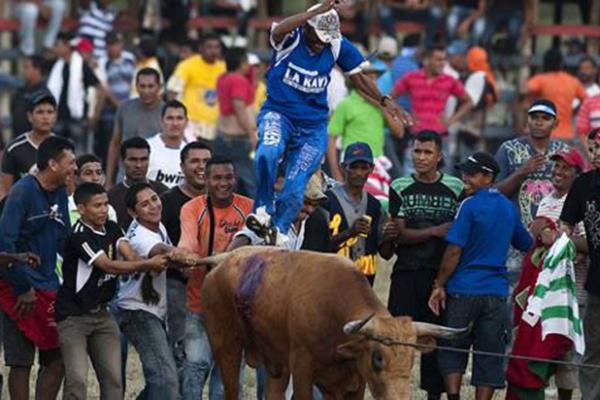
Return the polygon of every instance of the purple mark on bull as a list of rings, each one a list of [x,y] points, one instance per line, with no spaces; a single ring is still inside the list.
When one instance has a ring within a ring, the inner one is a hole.
[[[250,323],[253,313],[253,300],[262,279],[266,265],[265,261],[258,255],[254,255],[249,258],[244,267],[235,297],[235,304],[238,312],[246,323]]]

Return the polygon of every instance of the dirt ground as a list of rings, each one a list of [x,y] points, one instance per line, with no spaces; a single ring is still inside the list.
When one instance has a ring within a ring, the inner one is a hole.
[[[137,355],[132,346],[129,350],[129,357],[127,365],[127,376],[126,399],[135,399],[143,388],[144,382],[141,366]],[[389,285],[392,263],[380,260],[375,285],[375,291],[381,300],[386,304],[389,289]],[[247,369],[245,375],[244,400],[255,400],[255,375],[253,370]],[[424,392],[418,390],[418,369],[419,361],[417,357],[413,371],[412,398],[416,400],[426,399]],[[88,381],[88,399],[94,400],[99,398],[98,384],[90,364],[90,371]],[[474,390],[470,386],[464,385],[460,398],[467,400],[474,399]],[[7,383],[8,377],[8,371],[2,366],[0,371],[4,377],[4,386],[2,392],[2,399],[8,399]],[[497,392],[493,399],[498,400],[504,398],[504,392]],[[546,399],[555,399],[556,397],[549,393]],[[364,399],[370,400],[374,399],[368,393]],[[34,390],[35,381],[32,379],[31,386],[31,390]],[[574,398],[578,399],[580,398],[577,394]],[[203,398],[207,399],[206,392]],[[466,380],[468,384],[468,378]]]

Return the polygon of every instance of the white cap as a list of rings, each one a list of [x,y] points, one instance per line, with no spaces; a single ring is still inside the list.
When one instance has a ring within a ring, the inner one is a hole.
[[[383,36],[380,40],[378,44],[377,51],[380,56],[387,58],[395,58],[398,54],[398,44],[396,40],[392,37],[388,36]]]
[[[249,65],[259,65],[260,63],[260,59],[256,54],[252,53],[248,53],[247,56]]]
[[[325,43],[330,43],[334,40],[341,39],[341,33],[339,16],[335,9],[332,9],[324,13],[319,14],[309,19],[307,22],[311,27],[313,27],[318,38]],[[321,5],[317,4],[308,9],[308,11],[314,10]]]

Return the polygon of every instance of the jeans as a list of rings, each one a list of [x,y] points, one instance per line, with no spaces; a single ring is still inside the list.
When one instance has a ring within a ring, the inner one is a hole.
[[[129,310],[121,309],[119,312],[120,326],[124,334],[139,354],[145,380],[145,389],[139,394],[138,399],[149,400],[165,400],[178,398],[178,381],[175,363],[168,341],[164,323],[156,316],[148,312],[140,310]]]
[[[219,400],[223,398],[223,388],[218,370],[214,361],[204,321],[204,315],[196,313],[188,312],[186,316],[185,331],[185,353],[186,357],[184,362],[183,377],[183,400],[196,400],[201,399],[205,384],[210,374],[209,395],[209,400]]]
[[[379,17],[383,29],[386,35],[393,37],[397,36],[395,25],[396,21],[407,21],[425,23],[425,35],[424,44],[425,48],[431,47],[434,43],[438,27],[442,25],[444,16],[441,8],[437,7],[431,7],[425,10],[413,10],[405,8],[400,8],[390,7],[383,5],[379,5]]]
[[[17,4],[16,9],[16,15],[20,21],[19,37],[20,39],[19,47],[22,53],[26,55],[33,55],[35,52],[35,46],[34,39],[39,12],[39,7],[34,1],[24,1]],[[43,6],[50,8],[50,16],[43,42],[43,46],[48,49],[54,45],[58,34],[60,30],[62,21],[66,6],[66,1],[62,0],[45,0]]]
[[[263,110],[258,117],[258,144],[255,160],[255,174],[259,178],[254,208],[265,206],[267,211],[272,217],[272,223],[282,232],[288,232],[292,222],[296,217],[302,205],[304,193],[308,182],[313,173],[318,169],[327,148],[327,123],[308,126],[300,126],[278,112]],[[274,187],[279,167],[279,161],[284,156],[283,166],[285,170],[285,181],[282,189],[275,198]]]
[[[75,154],[78,155],[85,154],[91,152],[90,142],[91,138],[88,134],[88,130],[83,120],[68,119],[70,120],[58,120],[54,127],[54,132],[58,135],[69,139],[73,142],[75,149]]]
[[[460,24],[473,13],[477,10],[469,7],[459,6],[456,5],[451,7],[447,17],[447,30],[449,42],[450,41],[457,39],[457,30]],[[472,24],[471,31],[474,37],[474,41],[477,42],[483,32],[484,28],[484,20],[480,18]]]
[[[507,48],[507,52],[515,52],[521,34],[521,30],[524,22],[523,12],[519,10],[495,10],[492,7],[492,11],[488,12],[485,18],[485,27],[481,39],[482,45],[490,52],[492,45],[492,39],[495,33],[502,27],[506,27],[508,31]]]
[[[64,399],[85,399],[87,394],[88,355],[93,365],[100,385],[100,398],[108,400],[119,399],[123,397],[121,374],[119,329],[112,315],[106,309],[95,313],[89,313],[79,316],[71,316],[57,323],[62,355],[65,368],[65,379],[63,391]]]
[[[256,190],[256,180],[254,172],[253,163],[250,158],[250,154],[253,150],[249,139],[245,137],[235,137],[225,136],[223,133],[219,132],[215,141],[214,149],[217,154],[222,154],[232,160],[238,179],[238,193],[248,197],[254,197]]]
[[[186,283],[176,278],[167,278],[167,304],[168,308],[167,315],[167,325],[169,344],[172,350],[178,374],[180,385],[182,389],[183,370],[185,358],[184,340],[185,336],[186,316]]]
[[[587,291],[587,296],[585,312],[583,319],[583,327],[585,342],[585,352],[583,356],[582,363],[589,364],[600,364],[600,297]],[[596,368],[580,368],[579,375],[580,387],[582,395],[582,399],[596,399],[600,398],[600,369]]]

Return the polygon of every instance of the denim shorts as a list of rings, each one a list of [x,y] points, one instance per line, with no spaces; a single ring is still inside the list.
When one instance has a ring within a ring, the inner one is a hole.
[[[440,341],[440,345],[464,349],[469,349],[504,354],[509,337],[508,324],[508,315],[505,297],[495,296],[476,296],[448,295],[443,320],[444,325],[454,328],[461,328],[473,324],[471,333],[466,337],[458,340]],[[499,357],[474,355],[471,385],[479,387],[503,388],[505,384],[504,377],[504,359]],[[439,368],[443,376],[453,373],[465,373],[468,361],[468,354],[441,350],[438,353]]]

